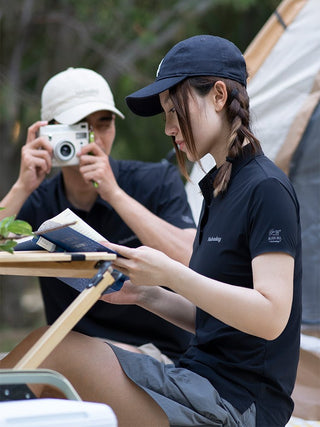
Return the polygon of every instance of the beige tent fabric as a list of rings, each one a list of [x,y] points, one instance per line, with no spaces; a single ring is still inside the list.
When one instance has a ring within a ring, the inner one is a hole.
[[[290,165],[292,157],[300,142],[303,134],[308,124],[309,120],[312,115],[314,110],[317,106],[320,100],[320,70],[315,79],[314,85],[311,92],[303,104],[301,109],[294,120],[292,125],[283,144],[278,152],[274,161],[284,172],[288,175],[290,169]]]
[[[310,349],[311,348],[305,349],[301,346],[300,353],[300,359],[298,369],[296,384],[292,396],[295,403],[295,408],[293,414],[293,416],[309,420],[320,420],[320,343],[318,348]],[[305,334],[316,337],[316,338],[320,339],[320,326],[319,328],[309,331],[304,331]]]
[[[265,60],[275,45],[285,29],[283,25],[287,26],[290,25],[296,16],[307,2],[307,0],[283,0],[274,14],[272,14],[263,27],[247,48],[244,54],[246,61],[249,75],[249,79],[252,78]],[[277,17],[281,17],[283,24],[279,21],[281,20]]]
[[[311,420],[306,420],[296,417],[291,417],[288,424],[287,423],[286,427],[320,427],[320,423],[319,421]]]

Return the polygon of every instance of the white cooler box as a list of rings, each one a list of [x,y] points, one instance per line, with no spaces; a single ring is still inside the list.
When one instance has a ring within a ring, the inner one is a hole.
[[[59,426],[64,427],[117,427],[117,419],[112,409],[107,404],[59,399],[34,399],[30,400],[24,400],[0,402],[0,427],[8,426],[13,427],[17,426],[22,427],[55,427]]]

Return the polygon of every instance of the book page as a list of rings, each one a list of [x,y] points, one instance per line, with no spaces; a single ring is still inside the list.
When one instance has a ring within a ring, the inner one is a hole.
[[[38,231],[45,231],[53,227],[57,226],[57,224],[61,224],[61,225],[75,221],[77,222],[69,227],[73,229],[79,233],[97,242],[105,241],[108,242],[108,241],[105,237],[101,235],[84,221],[72,211],[68,208],[63,211],[54,217],[46,221],[40,226]]]

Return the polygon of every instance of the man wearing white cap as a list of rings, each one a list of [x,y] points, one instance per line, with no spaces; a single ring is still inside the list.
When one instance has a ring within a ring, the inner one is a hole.
[[[170,257],[187,264],[191,254],[195,228],[184,190],[183,184],[176,168],[166,162],[148,163],[136,161],[114,160],[109,156],[115,137],[115,116],[125,117],[115,106],[112,93],[106,80],[94,71],[82,68],[70,68],[50,78],[43,89],[41,100],[41,120],[29,127],[26,143],[23,147],[19,177],[0,205],[7,208],[1,212],[1,217],[12,215],[29,222],[35,230],[46,220],[69,208],[105,237],[112,242],[133,247],[148,245],[164,252]],[[79,332],[116,341],[135,351],[142,352],[148,351],[147,343],[153,343],[152,350],[159,350],[174,360],[184,350],[190,338],[190,334],[135,306],[118,306],[99,301],[74,328]],[[46,136],[39,136],[40,127],[50,124],[72,125],[85,121],[94,135],[94,142],[83,146],[77,156],[78,164],[62,166],[61,172],[45,180],[52,167],[53,148]],[[77,291],[55,278],[40,278],[41,287],[47,320],[49,325],[59,316],[77,295]]]

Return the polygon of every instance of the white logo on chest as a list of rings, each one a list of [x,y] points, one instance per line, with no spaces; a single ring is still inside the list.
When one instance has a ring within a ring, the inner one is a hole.
[[[222,239],[221,237],[217,236],[211,236],[209,237],[208,237],[207,241],[210,242],[215,242],[220,243]]]

